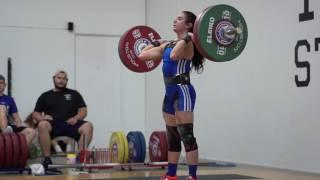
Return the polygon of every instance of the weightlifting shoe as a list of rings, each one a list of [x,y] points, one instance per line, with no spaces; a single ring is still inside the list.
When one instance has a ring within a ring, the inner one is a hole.
[[[49,165],[53,164],[51,158],[49,157],[45,157],[42,163],[43,167],[47,170]]]
[[[166,175],[162,176],[160,180],[178,180],[178,176],[171,176]]]
[[[197,177],[189,176],[185,178],[187,179],[185,180],[198,180],[198,178]]]

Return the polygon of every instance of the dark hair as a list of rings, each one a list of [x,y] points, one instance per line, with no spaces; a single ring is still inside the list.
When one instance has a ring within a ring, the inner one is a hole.
[[[33,114],[31,112],[26,118],[24,122],[26,123],[28,127],[32,128],[36,128],[38,124],[34,122]]]
[[[197,73],[201,73],[203,70],[203,60],[204,58],[197,49],[195,45],[193,45],[194,49],[194,55],[192,59],[192,67]],[[189,11],[182,11],[184,14],[186,19],[186,23],[192,23],[192,27],[189,30],[189,32],[193,32],[193,27],[196,19],[196,15],[193,13]]]

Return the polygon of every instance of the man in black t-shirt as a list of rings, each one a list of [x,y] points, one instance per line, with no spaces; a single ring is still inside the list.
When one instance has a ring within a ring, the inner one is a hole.
[[[89,122],[84,120],[87,114],[87,110],[85,101],[81,95],[78,91],[67,88],[68,77],[66,72],[62,70],[59,70],[53,75],[54,89],[45,92],[38,98],[33,114],[33,118],[38,121],[39,139],[40,144],[44,157],[43,165],[46,167],[52,163],[50,156],[51,139],[60,136],[67,136],[73,138],[78,141],[79,150],[81,151],[84,146],[83,141],[85,135],[87,142],[86,146],[91,142],[93,131],[93,125]]]

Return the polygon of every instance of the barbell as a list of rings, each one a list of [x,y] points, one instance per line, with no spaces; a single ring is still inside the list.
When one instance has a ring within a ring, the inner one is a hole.
[[[197,49],[206,59],[218,62],[223,62],[232,60],[239,56],[245,47],[248,37],[248,29],[245,20],[239,11],[230,5],[222,4],[220,5],[211,6],[205,9],[198,15],[194,24],[193,33],[193,41]],[[141,25],[133,27],[126,31],[121,37],[119,41],[118,48],[119,56],[123,64],[130,70],[137,72],[148,72],[156,68],[160,63],[162,59],[156,59],[145,61],[141,61],[138,56],[141,53],[142,49],[152,42],[161,38],[159,34],[155,30],[150,27]]]

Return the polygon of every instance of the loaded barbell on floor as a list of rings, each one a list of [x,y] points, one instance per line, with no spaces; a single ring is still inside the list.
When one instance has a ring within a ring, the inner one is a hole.
[[[107,169],[116,167],[120,167],[122,168],[127,167],[130,171],[132,167],[164,167],[168,166],[168,162],[142,162],[140,163],[111,163],[91,164],[84,164],[86,163],[78,164],[52,164],[48,165],[48,169],[57,169],[61,168],[65,169],[70,168],[89,169],[103,169],[107,168]],[[237,165],[233,163],[219,162],[200,162],[199,161],[198,166],[217,167],[234,167]],[[177,163],[180,165],[188,165],[187,163],[181,162],[182,163]]]
[[[5,134],[4,133],[0,134],[0,171],[6,171],[23,170],[26,166],[29,154],[29,151],[25,135],[21,133],[9,133]]]
[[[81,164],[52,164],[48,165],[48,168],[83,168],[87,169],[104,168],[123,167],[131,167],[135,166],[136,167],[141,166],[158,167],[167,166],[168,163],[166,162],[151,162],[149,163],[110,163],[92,164],[87,164],[83,163]]]
[[[233,7],[229,5],[222,4],[222,5],[211,6],[202,11],[197,17],[194,25],[193,34],[193,41],[199,52],[207,59],[217,62],[223,62],[232,60],[239,56],[243,50],[245,48],[248,36],[248,29],[245,20],[239,11]],[[136,26],[126,31],[121,37],[118,46],[119,55],[122,62],[127,68],[135,72],[147,72],[156,68],[160,63],[161,59],[158,59],[146,61],[141,61],[138,57],[143,48],[153,41],[161,39],[160,35],[153,29],[147,26]]]
[[[93,169],[109,169],[119,167],[123,170],[126,169],[131,170],[135,167],[154,167],[163,168],[168,165],[166,131],[153,131],[150,136],[148,145],[149,153],[149,160],[145,161],[146,149],[146,144],[144,136],[141,131],[130,131],[125,138],[123,131],[115,131],[111,134],[109,145],[109,149],[102,149],[84,150],[80,152],[80,163],[76,164],[56,164],[48,165],[49,169],[60,168],[71,168],[88,169],[89,171]],[[229,163],[206,161],[208,162],[201,162],[197,165],[201,166],[222,167],[234,167],[236,164]],[[180,162],[179,165],[187,165],[187,162]],[[124,145],[126,140],[129,146]]]

